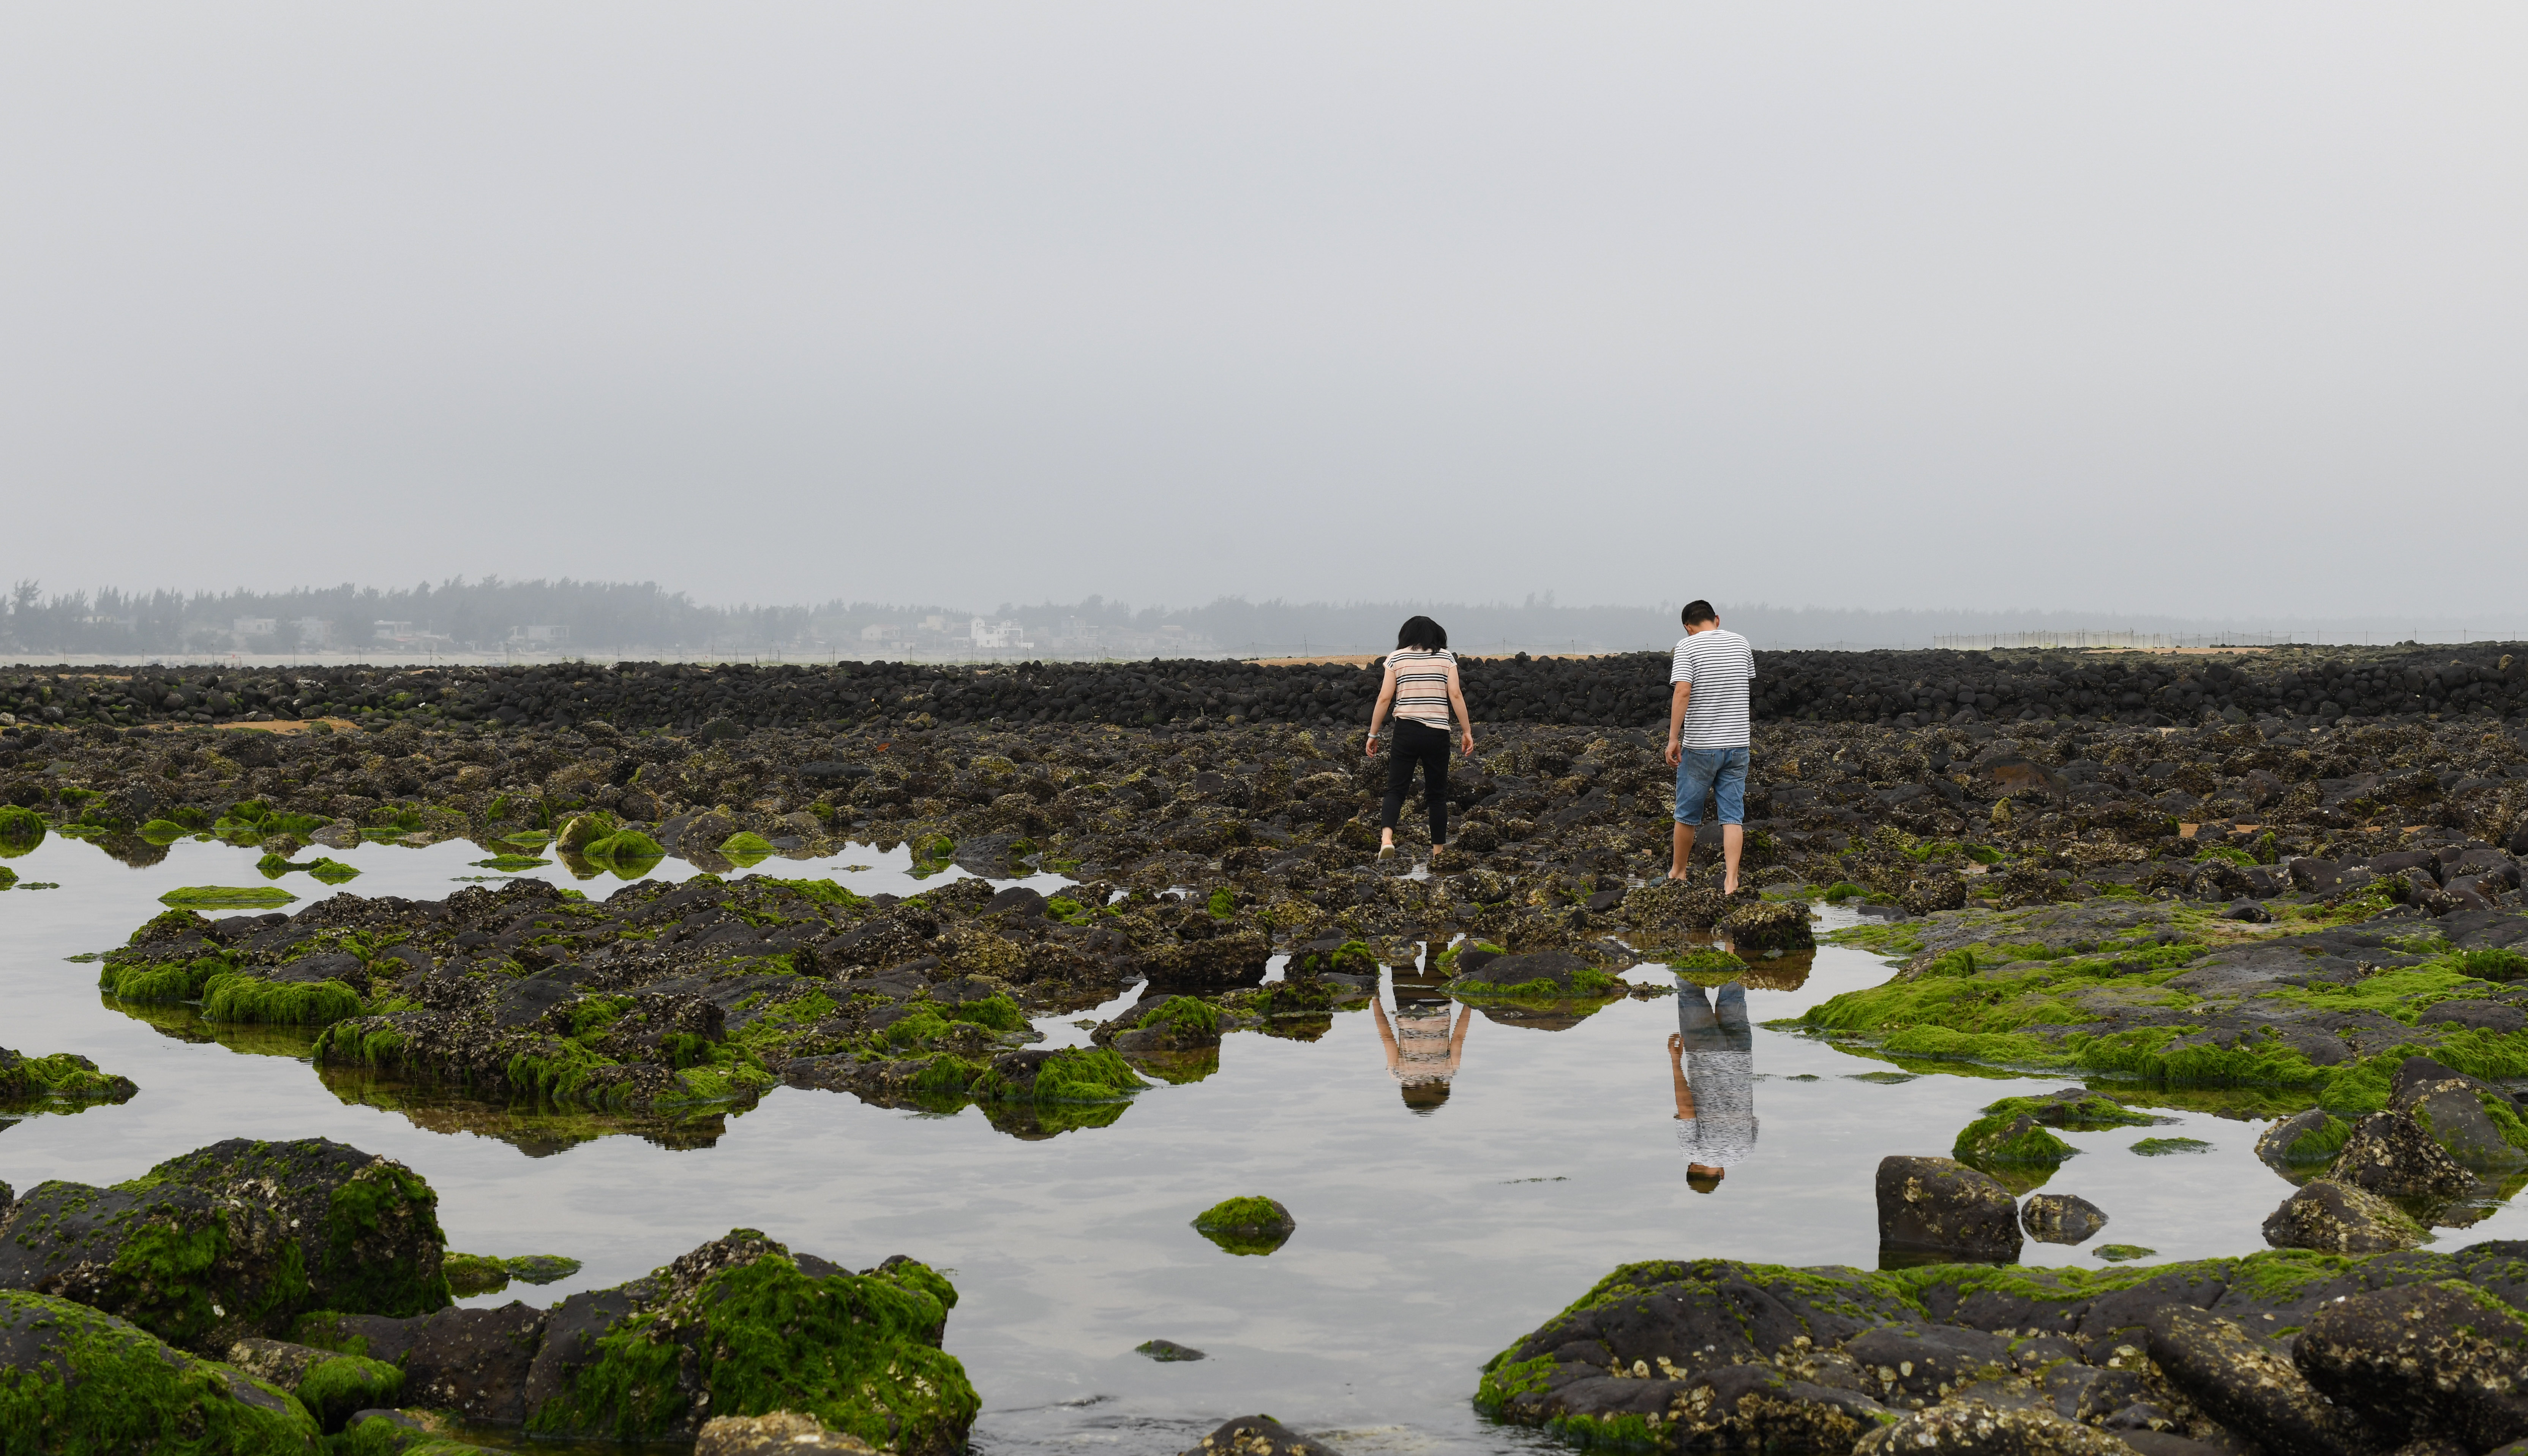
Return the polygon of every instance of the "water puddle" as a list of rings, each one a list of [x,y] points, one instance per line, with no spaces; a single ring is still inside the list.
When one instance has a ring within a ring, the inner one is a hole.
[[[303,1064],[306,1037],[266,1028],[211,1027],[181,1008],[134,1014],[98,995],[94,965],[66,959],[117,944],[180,885],[256,886],[259,851],[183,840],[138,869],[56,836],[10,866],[56,889],[0,892],[7,1046],[29,1052],[78,1051],[141,1085],[131,1103],[22,1120],[0,1134],[0,1175],[22,1190],[49,1177],[110,1183],[219,1137],[331,1137],[404,1161],[432,1180],[453,1247],[490,1255],[559,1253],[585,1261],[571,1280],[522,1292],[538,1303],[622,1281],[740,1224],[857,1267],[904,1251],[948,1271],[963,1294],[946,1340],[985,1398],[977,1450],[1178,1452],[1225,1417],[1264,1411],[1351,1452],[1527,1451],[1552,1442],[1482,1422],[1468,1405],[1480,1364],[1626,1259],[1715,1256],[1798,1264],[1877,1262],[1871,1172],[1886,1153],[1939,1153],[1987,1101],[2064,1083],[1866,1059],[1764,1024],[1888,974],[1877,959],[1843,947],[1764,962],[1744,986],[1744,1033],[1728,992],[1560,1006],[1454,1006],[1413,967],[1382,975],[1378,1003],[1298,1024],[1291,1035],[1233,1034],[1204,1074],[1145,1091],[1103,1123],[1012,1136],[972,1106],[948,1115],[879,1109],[839,1094],[780,1088],[747,1111],[647,1125],[431,1094]],[[2171,1260],[2261,1249],[2260,1222],[2291,1188],[2254,1159],[2252,1103],[2207,1099],[2155,1127],[2066,1134],[2082,1151],[2044,1186],[2094,1201],[2113,1221],[2093,1244],[2142,1245]],[[423,849],[372,844],[328,853],[362,872],[342,888],[288,874],[294,910],[337,892],[439,899],[483,874],[478,847],[451,842]],[[1187,1226],[1201,1209],[1245,1193],[1280,1199],[1299,1226],[1270,1257],[1233,1257]],[[856,847],[828,861],[764,860],[759,871],[833,878],[862,893],[910,893],[968,872],[948,867],[918,881],[910,855]],[[1130,998],[1036,1020],[1048,1047],[1085,1044],[1083,1027],[1130,1005]],[[2528,1234],[2528,1215],[2506,1205],[2445,1244]],[[2193,1137],[2211,1146],[2180,1157],[2134,1155],[2141,1137]],[[2028,1262],[2102,1267],[2083,1249],[2029,1243]],[[1158,1363],[1134,1351],[1152,1338],[1193,1347],[1207,1358]],[[534,871],[601,897],[616,882]]]

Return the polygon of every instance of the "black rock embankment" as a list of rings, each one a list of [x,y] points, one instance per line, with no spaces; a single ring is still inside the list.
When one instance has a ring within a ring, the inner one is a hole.
[[[28,723],[220,722],[322,715],[548,725],[603,720],[625,730],[787,727],[850,723],[974,724],[1094,723],[1134,727],[1186,722],[1355,725],[1365,721],[1381,683],[1378,667],[1156,659],[1130,663],[1017,663],[976,667],[885,662],[804,665],[558,664],[528,667],[212,669],[141,667],[54,668],[0,674],[0,712]],[[2155,726],[2272,716],[2329,720],[2431,715],[2513,717],[2528,709],[2528,646],[2476,643],[2457,647],[2304,648],[2200,655],[2109,651],[1761,651],[1754,703],[1757,720],[1888,724],[2075,718]],[[1476,721],[1639,728],[1662,720],[1668,694],[1665,654],[1642,651],[1583,658],[1466,658],[1463,679]]]

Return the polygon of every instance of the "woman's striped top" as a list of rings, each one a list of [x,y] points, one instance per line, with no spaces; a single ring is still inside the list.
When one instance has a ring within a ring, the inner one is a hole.
[[[1389,654],[1384,663],[1396,681],[1395,718],[1408,719],[1448,732],[1451,727],[1449,688],[1457,682],[1456,658],[1447,650],[1398,649]]]

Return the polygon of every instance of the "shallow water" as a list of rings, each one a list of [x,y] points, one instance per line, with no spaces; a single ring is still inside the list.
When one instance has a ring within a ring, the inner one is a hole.
[[[1678,1024],[1674,999],[1623,1000],[1556,1030],[1477,1013],[1446,1104],[1408,1111],[1368,1013],[1339,1014],[1317,1041],[1236,1033],[1207,1080],[1147,1090],[1112,1123],[1029,1142],[994,1130],[974,1108],[943,1118],[870,1108],[846,1095],[780,1089],[693,1147],[503,1114],[443,1099],[405,1114],[345,1102],[292,1054],[304,1040],[270,1032],[187,1042],[101,1002],[91,966],[63,959],[119,944],[178,885],[261,885],[254,850],[188,841],[139,870],[55,836],[10,867],[62,888],[0,893],[1,1043],[26,1052],[79,1051],[142,1086],[130,1104],[24,1120],[0,1134],[0,1175],[23,1191],[49,1177],[110,1183],[217,1138],[328,1136],[404,1161],[433,1182],[452,1247],[485,1254],[561,1253],[586,1262],[573,1280],[468,1302],[545,1302],[638,1275],[731,1226],[756,1226],[799,1248],[861,1267],[901,1251],[948,1270],[963,1295],[946,1340],[984,1396],[977,1450],[1175,1452],[1228,1416],[1265,1411],[1346,1451],[1528,1450],[1552,1443],[1484,1422],[1469,1406],[1480,1364],[1627,1259],[1703,1256],[1875,1266],[1872,1170],[1886,1153],[1940,1154],[1984,1102],[2062,1080],[1933,1074],[1892,1082],[1890,1066],[1761,1024],[1888,974],[1875,957],[1827,946],[1795,989],[1751,988],[1758,1142],[1712,1193],[1688,1188],[1665,1043]],[[2088,1197],[2112,1216],[2097,1243],[2142,1244],[2168,1259],[2249,1253],[2289,1186],[2252,1157],[2257,1121],[2172,1110],[2177,1125],[2064,1134],[2084,1151],[2044,1186]],[[364,871],[345,891],[436,898],[461,888],[483,851],[456,843],[329,852]],[[1192,1231],[1188,1220],[1219,1199],[1252,1192],[1287,1203],[1298,1231],[1271,1257],[1233,1257]],[[766,872],[830,876],[864,893],[916,891],[906,856],[857,848],[831,860],[765,862]],[[2443,1244],[2528,1235],[2528,1215],[2507,1206]],[[2141,1159],[2127,1148],[2147,1135],[2203,1138],[2209,1153]],[[1156,1336],[1204,1349],[1206,1361],[1159,1365],[1132,1352]],[[2099,1266],[2094,1254],[2030,1242],[2028,1263]],[[1051,1046],[1084,1041],[1078,1013],[1039,1020]],[[293,873],[294,910],[336,891]]]

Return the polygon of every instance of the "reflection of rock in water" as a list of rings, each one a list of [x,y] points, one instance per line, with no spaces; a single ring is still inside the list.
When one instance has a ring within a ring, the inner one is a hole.
[[[362,1069],[331,1066],[316,1068],[322,1083],[345,1105],[370,1107],[400,1116],[423,1130],[444,1134],[469,1133],[508,1143],[530,1158],[548,1157],[607,1136],[636,1136],[669,1150],[712,1147],[724,1132],[728,1113],[712,1112],[680,1118],[615,1115],[554,1106],[530,1100],[511,1102],[468,1097],[429,1085],[407,1082]]]
[[[1753,960],[1748,971],[1739,978],[1751,989],[1774,991],[1791,991],[1800,989],[1811,975],[1816,954],[1813,949],[1785,953],[1777,957]]]
[[[1128,1055],[1127,1060],[1133,1068],[1143,1074],[1172,1084],[1183,1085],[1201,1081],[1218,1071],[1220,1064],[1220,1049],[1216,1046],[1193,1051],[1150,1052]]]
[[[213,1022],[202,1019],[198,1008],[190,1005],[126,1002],[109,993],[100,993],[101,1006],[147,1024],[164,1036],[194,1044],[216,1044],[242,1055],[273,1056],[303,1060],[308,1057],[319,1032],[312,1028],[257,1023]]]
[[[1488,1001],[1473,1004],[1485,1018],[1503,1025],[1551,1031],[1572,1028],[1613,1002],[1606,1000],[1568,1001],[1542,1003],[1514,1003]]]
[[[1082,1104],[1055,1103],[983,1102],[978,1104],[991,1127],[1025,1141],[1045,1140],[1073,1130],[1110,1126],[1133,1104],[1120,1101]]]

